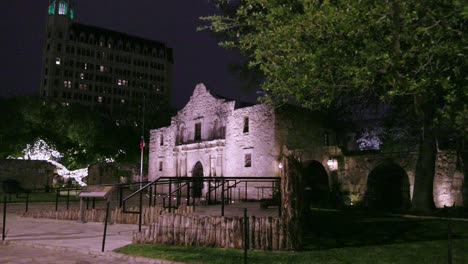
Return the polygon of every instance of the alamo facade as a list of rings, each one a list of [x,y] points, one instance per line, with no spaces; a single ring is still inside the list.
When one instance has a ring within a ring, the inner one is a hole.
[[[322,115],[291,106],[275,108],[267,104],[247,104],[224,98],[213,94],[202,84],[198,84],[185,107],[172,118],[170,126],[151,130],[150,137],[148,179],[152,181],[162,176],[212,177],[279,177],[282,169],[282,161],[285,156],[295,156],[301,163],[303,167],[302,185],[309,200],[317,203],[336,189],[343,194],[348,204],[363,202],[371,206],[390,208],[406,208],[410,206],[414,183],[414,174],[417,156],[414,152],[400,153],[347,153],[338,146],[336,131],[328,126],[327,121]],[[452,151],[438,152],[434,182],[434,201],[437,207],[461,205],[465,202],[466,184],[464,174],[456,169],[456,155]],[[249,199],[258,199],[272,194],[267,191],[260,198],[259,191],[262,187],[260,182],[238,192],[246,193]],[[207,190],[206,185],[201,188],[201,194]]]

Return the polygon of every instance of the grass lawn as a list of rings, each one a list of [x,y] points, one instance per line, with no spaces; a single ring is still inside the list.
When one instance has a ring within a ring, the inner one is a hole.
[[[426,264],[439,263],[447,263],[447,255],[448,249],[447,232],[448,222],[444,220],[420,220],[349,211],[328,212],[322,211],[314,211],[305,233],[304,248],[301,252],[282,252],[252,251],[248,252],[249,263],[322,263],[326,264],[337,263],[367,263],[371,264],[386,263],[422,263]],[[186,247],[166,245],[140,245],[132,244],[115,250],[122,253],[192,263],[243,263],[243,250],[221,249],[198,247]],[[461,222],[451,221],[452,239],[453,263],[468,263],[468,222]]]
[[[41,192],[33,192],[29,194],[29,201],[32,202],[55,202],[56,198],[56,192],[47,192],[49,193]],[[8,202],[17,203],[24,203],[26,200],[26,198],[17,198],[16,195],[8,195],[7,198]],[[70,201],[79,201],[78,193],[74,190],[70,190]],[[63,202],[66,201],[67,197],[67,192],[66,190],[64,191],[60,191],[60,193],[59,202]],[[20,197],[26,197],[26,194],[22,193],[21,192]],[[3,202],[3,194],[1,194],[1,202]]]

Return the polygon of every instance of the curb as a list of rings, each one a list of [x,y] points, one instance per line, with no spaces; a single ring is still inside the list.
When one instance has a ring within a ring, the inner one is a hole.
[[[119,261],[123,263],[127,263],[134,264],[138,263],[145,264],[182,264],[184,263],[166,260],[149,258],[145,257],[137,256],[132,256],[120,253],[109,251],[102,252],[82,249],[78,248],[74,248],[61,246],[53,246],[49,245],[37,244],[29,242],[20,241],[10,241],[1,241],[1,246],[17,246],[34,248],[50,250],[64,253],[71,252],[76,252],[92,256],[97,257],[105,258],[111,261]]]

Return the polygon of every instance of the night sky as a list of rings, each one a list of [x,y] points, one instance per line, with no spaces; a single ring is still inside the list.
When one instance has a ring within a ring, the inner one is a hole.
[[[227,69],[230,63],[241,61],[241,56],[238,51],[230,51],[218,47],[217,41],[211,32],[205,31],[197,32],[195,28],[203,23],[198,17],[218,13],[216,8],[206,0],[174,0],[166,1],[144,0],[74,0],[75,14],[75,22],[101,27],[163,42],[174,49],[174,56],[172,105],[178,108],[183,107],[188,100],[196,84],[202,82],[212,91],[222,96],[249,102],[255,101],[255,91],[247,92],[242,87],[242,81]],[[2,56],[0,97],[6,97],[38,93],[41,68],[42,49],[44,42],[48,0],[35,0],[33,1],[9,1],[3,7],[2,17],[0,26],[2,34],[0,45]]]

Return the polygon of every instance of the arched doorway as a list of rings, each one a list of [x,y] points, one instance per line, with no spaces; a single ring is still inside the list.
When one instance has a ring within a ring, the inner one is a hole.
[[[192,171],[192,176],[194,179],[192,185],[192,196],[195,198],[199,198],[202,196],[203,182],[203,167],[201,163],[199,162],[197,162],[194,167]]]
[[[325,169],[321,163],[317,161],[311,161],[305,165],[303,176],[303,186],[305,206],[307,207],[311,206],[326,206],[329,201],[329,192],[330,194],[329,185],[329,180],[328,175]]]
[[[392,162],[386,162],[374,168],[369,174],[367,182],[367,201],[370,208],[380,210],[398,210],[407,209],[410,205],[409,180],[405,171],[398,165]]]

